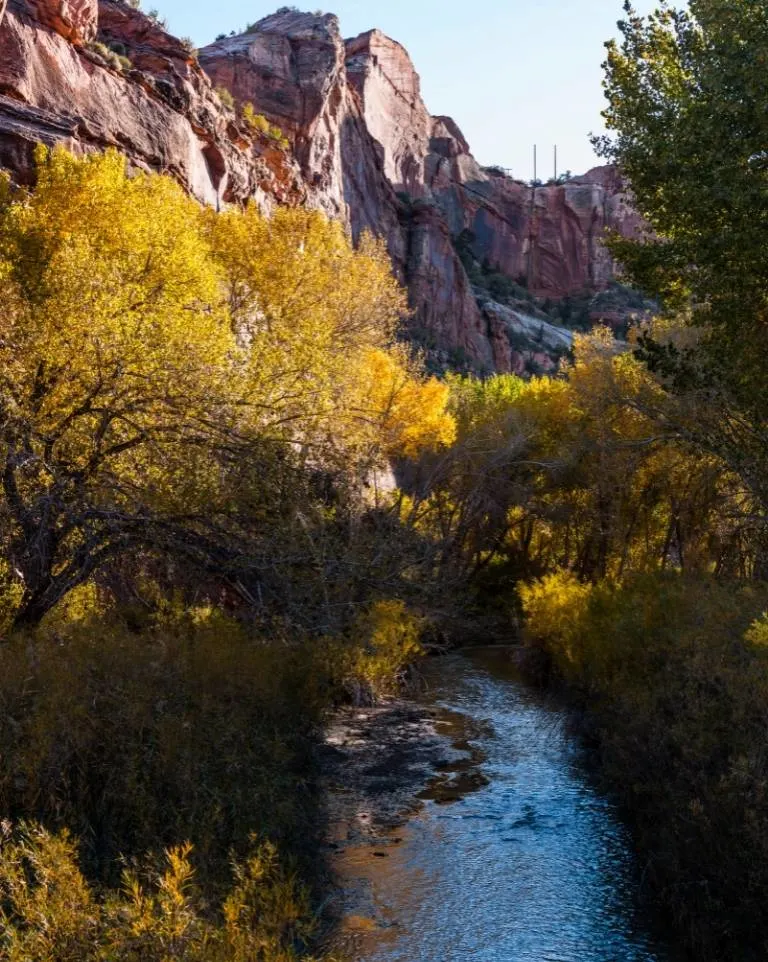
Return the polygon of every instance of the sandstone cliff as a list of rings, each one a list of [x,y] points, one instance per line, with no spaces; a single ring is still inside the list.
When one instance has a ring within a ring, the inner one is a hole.
[[[602,289],[613,277],[613,266],[600,240],[605,226],[629,233],[639,228],[615,172],[601,168],[564,186],[532,189],[478,165],[454,121],[430,115],[421,96],[419,78],[405,49],[376,30],[344,43],[336,17],[282,10],[239,36],[224,38],[196,54],[153,19],[120,0],[11,0],[0,0],[0,163],[20,182],[32,178],[34,145],[62,143],[76,152],[116,147],[138,168],[167,171],[203,202],[217,205],[254,198],[263,205],[308,203],[345,222],[356,239],[366,229],[386,239],[396,273],[410,289],[412,336],[447,363],[463,359],[476,368],[509,370],[520,366],[509,312],[483,306],[457,251],[461,247],[479,262],[526,285],[536,296],[557,297]],[[222,87],[231,93],[238,109],[248,102],[287,138],[288,148],[248,124],[218,93]]]
[[[385,172],[398,191],[404,191],[416,198],[432,198],[445,216],[452,237],[468,232],[476,256],[507,275],[522,280],[534,294],[544,297],[561,297],[603,287],[615,276],[615,268],[601,241],[606,228],[633,235],[641,225],[628,203],[621,179],[613,168],[598,168],[563,185],[533,188],[514,180],[498,170],[482,168],[473,157],[466,139],[452,118],[430,116],[422,100],[418,75],[405,49],[376,30],[347,42],[347,70],[360,96],[368,128],[383,148]]]

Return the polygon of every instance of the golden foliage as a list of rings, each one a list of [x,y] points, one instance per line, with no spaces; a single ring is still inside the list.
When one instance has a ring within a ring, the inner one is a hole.
[[[355,250],[340,225],[311,210],[280,210],[268,219],[253,206],[220,214],[200,209],[169,177],[127,173],[124,159],[115,152],[81,158],[39,150],[39,181],[35,192],[15,194],[4,189],[0,201],[0,406],[4,536],[21,596],[19,620],[33,623],[108,560],[139,544],[187,552],[196,560],[236,553],[247,527],[228,524],[245,487],[274,472],[260,465],[246,483],[247,464],[269,457],[275,470],[289,458],[313,472],[345,473],[355,485],[365,485],[369,470],[394,456],[412,456],[452,440],[445,387],[426,377],[393,339],[407,307],[383,244],[365,236]]]
[[[404,602],[397,600],[380,600],[367,605],[352,621],[344,638],[338,638],[325,643],[321,649],[326,671],[340,691],[344,691],[356,704],[373,702],[381,696],[396,690],[404,670],[424,653],[420,640],[424,627],[424,620],[412,611]]]
[[[520,585],[519,592],[526,621],[526,631],[529,638],[549,645],[558,644],[558,666],[566,677],[580,678],[584,667],[578,644],[581,638],[582,625],[594,587],[579,581],[573,573],[566,571],[553,572],[534,582]]]
[[[450,393],[448,385],[433,378],[422,377],[404,351],[384,350],[371,348],[362,355],[358,373],[360,392],[356,404],[361,414],[377,431],[377,435],[383,439],[384,450],[392,457],[415,458],[427,451],[434,451],[451,444],[456,438],[455,421],[447,409]]]
[[[437,538],[449,537],[447,558],[461,559],[474,570],[505,562],[524,577],[562,567],[587,580],[619,579],[628,572],[675,568],[748,574],[756,559],[742,519],[749,514],[750,497],[743,484],[716,456],[703,454],[687,439],[686,424],[695,419],[695,411],[681,409],[634,353],[618,346],[605,329],[575,338],[574,359],[565,379],[539,378],[526,382],[509,375],[484,380],[451,378],[451,409],[457,421],[457,442],[436,467],[435,480],[414,513],[422,531],[432,530]]]
[[[166,850],[161,867],[125,870],[121,891],[95,892],[79,869],[77,847],[67,832],[52,834],[35,824],[22,824],[15,830],[6,822],[0,829],[0,958],[6,962],[186,962],[297,962],[310,960],[295,949],[313,932],[307,890],[280,865],[274,845],[253,843],[253,851],[244,862],[233,864],[234,882],[217,919],[206,906],[195,883],[191,846],[187,844]]]

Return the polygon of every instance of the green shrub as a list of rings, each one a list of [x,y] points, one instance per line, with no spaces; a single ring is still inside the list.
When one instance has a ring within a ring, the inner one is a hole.
[[[103,43],[96,41],[87,43],[86,48],[97,55],[103,60],[112,68],[118,71],[129,70],[133,67],[130,59],[124,53],[125,49],[122,45],[118,45],[120,50],[112,49]]]
[[[271,124],[265,116],[256,113],[252,103],[246,102],[242,107],[241,114],[242,120],[251,131],[253,133],[261,135],[272,141],[283,150],[287,150],[290,146],[290,142],[284,135],[282,130],[279,126]]]
[[[160,15],[159,11],[155,7],[148,12],[147,17],[154,23],[163,30],[167,30],[168,25],[166,19]]]
[[[269,135],[271,126],[267,118],[260,114],[257,114],[252,103],[246,102],[242,107],[241,116],[246,125],[254,131],[265,135]]]
[[[226,88],[222,86],[217,86],[215,91],[221,102],[224,106],[230,109],[235,109],[235,100],[231,92]]]

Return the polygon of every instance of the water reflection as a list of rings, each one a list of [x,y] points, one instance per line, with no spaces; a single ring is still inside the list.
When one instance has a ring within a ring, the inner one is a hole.
[[[359,959],[372,962],[666,962],[671,958],[652,938],[637,910],[637,877],[627,837],[610,804],[590,785],[558,708],[542,702],[488,656],[471,660],[456,656],[431,666],[429,701],[445,709],[440,721],[471,749],[471,762],[448,768],[425,794],[424,809],[375,850],[361,849],[347,852],[344,873],[366,885],[371,910],[350,925],[367,931]]]

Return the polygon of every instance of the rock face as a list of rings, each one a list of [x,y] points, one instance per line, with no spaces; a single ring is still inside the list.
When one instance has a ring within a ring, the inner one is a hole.
[[[382,145],[385,175],[396,190],[417,197],[425,196],[425,160],[428,155],[432,128],[432,120],[421,97],[420,80],[405,49],[376,29],[346,43],[346,67],[348,75],[359,96],[367,128],[375,140]]]
[[[224,39],[200,51],[200,63],[216,85],[228,88],[239,104],[249,103],[289,138],[308,187],[310,202],[345,222],[356,240],[365,229],[386,239],[397,275],[408,284],[414,313],[411,326],[415,335],[466,355],[481,366],[493,367],[494,357],[485,322],[478,307],[444,221],[437,208],[417,210],[397,195],[401,185],[387,174],[396,168],[387,162],[387,152],[371,128],[358,77],[348,67],[348,49],[341,36],[337,19],[331,15],[313,15],[283,11],[261,21],[245,34]],[[407,64],[417,109],[423,113],[425,129],[429,118],[418,94],[418,79],[403,49],[378,33],[365,36],[380,38]],[[365,44],[354,41],[351,47],[357,69],[365,71]],[[415,145],[424,138],[412,136]],[[423,183],[422,172],[415,180]]]
[[[45,6],[60,8],[62,4],[34,4],[12,0],[0,26],[0,165],[10,170],[18,181],[28,182],[33,174],[33,154],[36,143],[61,144],[78,153],[113,147],[125,153],[136,168],[167,171],[200,200],[215,205],[281,190],[301,201],[305,193],[296,169],[284,171],[279,184],[252,138],[237,124],[234,112],[224,107],[209,80],[184,45],[161,29],[152,19],[119,0],[101,0],[98,6],[99,41],[131,60],[123,66],[103,57],[98,49],[80,45],[50,28],[50,21],[37,19],[38,9]]]
[[[429,176],[430,187],[447,218],[454,236],[463,234],[477,259],[526,286],[533,294],[545,298],[559,298],[604,288],[616,275],[615,266],[602,240],[608,229],[631,237],[639,232],[642,223],[631,207],[623,184],[615,169],[599,168],[559,186],[532,187],[497,172],[481,168],[465,150],[465,141],[457,136],[444,118],[436,122]]]
[[[26,0],[26,5],[34,19],[74,43],[82,44],[92,40],[96,36],[98,20],[98,0]]]
[[[422,100],[418,75],[405,49],[379,32],[374,30],[347,42],[347,71],[359,95],[368,128],[383,148],[385,174],[398,191],[408,192],[413,198],[433,198],[445,216],[453,238],[465,233],[477,259],[522,282],[540,297],[560,297],[603,288],[615,275],[615,267],[601,241],[606,228],[634,235],[642,226],[628,202],[621,179],[613,168],[598,168],[563,185],[532,188],[494,170],[482,168],[473,157],[466,140],[452,118],[430,116]]]
[[[449,363],[460,359],[479,369],[515,369],[514,324],[505,311],[478,302],[456,246],[542,296],[557,297],[598,290],[612,279],[615,269],[600,239],[605,226],[630,234],[640,228],[615,171],[599,169],[564,186],[533,189],[478,165],[458,127],[450,118],[430,116],[421,96],[419,78],[405,49],[376,30],[344,43],[335,16],[305,14],[285,8],[239,36],[224,38],[201,51],[198,57],[151,18],[121,0],[8,0],[0,0],[0,164],[22,183],[32,180],[34,145],[61,143],[77,153],[116,147],[139,169],[167,171],[201,201],[215,205],[255,198],[264,206],[308,203],[345,222],[355,240],[367,229],[386,240],[395,271],[411,292],[413,336]],[[246,123],[218,97],[217,87],[230,91],[239,109],[248,102],[289,140],[289,149]]]
[[[263,20],[245,34],[222,40],[200,51],[200,64],[217,86],[230,90],[239,105],[250,103],[289,139],[313,203],[349,225],[356,240],[364,229],[388,238],[395,263],[402,266],[406,254],[399,227],[398,202],[391,183],[383,176],[380,149],[367,128],[356,93],[349,82],[345,67],[345,49],[336,16],[281,12]]]

